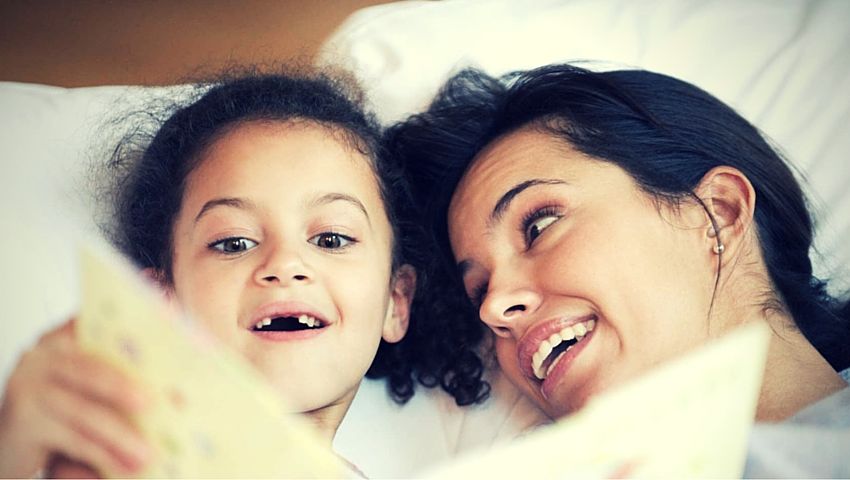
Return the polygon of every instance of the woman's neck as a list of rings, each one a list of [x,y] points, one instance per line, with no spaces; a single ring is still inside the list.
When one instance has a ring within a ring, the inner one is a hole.
[[[846,387],[846,383],[801,332],[791,316],[785,311],[775,308],[766,308],[763,301],[753,301],[773,295],[776,287],[772,284],[760,253],[760,248],[744,249],[750,256],[736,261],[733,268],[726,268],[729,277],[725,278],[722,297],[725,301],[718,305],[718,325],[721,330],[751,322],[766,322],[771,331],[771,335],[761,389],[756,410],[756,422],[777,422],[787,419],[804,408]]]
[[[757,407],[756,420],[764,422],[776,422],[786,419],[808,406],[848,386],[847,384],[803,335],[788,316],[776,314],[768,317],[768,324],[772,331],[762,387]]]

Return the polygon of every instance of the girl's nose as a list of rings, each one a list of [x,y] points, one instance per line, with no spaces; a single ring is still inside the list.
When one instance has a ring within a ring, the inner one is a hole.
[[[313,278],[313,272],[305,262],[299,253],[293,249],[279,247],[268,253],[263,264],[258,267],[255,276],[255,281],[261,285],[285,285],[293,283],[305,283],[310,282]]]

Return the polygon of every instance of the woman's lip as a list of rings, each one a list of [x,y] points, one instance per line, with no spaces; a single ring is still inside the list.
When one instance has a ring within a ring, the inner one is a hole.
[[[555,389],[570,368],[575,358],[582,353],[583,349],[589,344],[596,331],[596,328],[586,334],[582,340],[578,342],[563,354],[562,358],[558,362],[545,378],[540,385],[540,390],[544,398],[550,398]]]
[[[242,325],[249,330],[253,330],[257,323],[267,318],[271,318],[289,316],[298,317],[302,315],[307,315],[319,320],[322,327],[326,327],[332,323],[314,307],[306,303],[298,301],[278,301],[266,304],[257,309],[250,317],[248,325]],[[312,330],[322,330],[319,328]],[[293,332],[283,332],[287,334]]]
[[[542,341],[547,340],[552,334],[560,332],[563,328],[575,325],[596,318],[593,314],[579,316],[561,316],[554,319],[542,322],[534,326],[527,331],[519,341],[517,353],[520,369],[526,376],[539,382],[535,376],[532,365],[532,360],[533,356],[538,350]]]

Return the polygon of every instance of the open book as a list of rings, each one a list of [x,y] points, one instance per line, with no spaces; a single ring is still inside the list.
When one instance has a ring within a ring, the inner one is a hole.
[[[115,253],[82,249],[80,260],[82,304],[76,328],[79,340],[84,348],[103,357],[142,382],[154,396],[153,408],[133,420],[154,446],[156,459],[150,469],[139,474],[143,478],[192,477],[253,478],[339,478],[346,471],[338,458],[322,444],[312,429],[303,418],[288,413],[283,398],[241,357],[220,345],[202,330],[167,307],[162,297]]]
[[[156,397],[153,408],[133,420],[156,447],[156,460],[143,477],[242,477],[338,478],[346,473],[344,465],[320,441],[303,418],[287,413],[283,400],[244,359],[220,346],[202,331],[167,308],[160,296],[114,253],[95,253],[90,247],[81,253],[82,303],[77,326],[81,346],[120,367],[146,385]],[[579,412],[551,426],[543,427],[509,444],[485,451],[472,453],[430,472],[434,478],[483,478],[740,477],[743,467],[748,435],[754,416],[769,338],[766,325],[750,325],[594,399]]]
[[[471,455],[435,469],[429,477],[442,478],[740,478],[743,472],[749,435],[754,418],[768,346],[769,332],[766,324],[750,324],[661,366],[646,374],[591,400],[583,409],[553,425],[537,429],[534,433],[503,447]]]

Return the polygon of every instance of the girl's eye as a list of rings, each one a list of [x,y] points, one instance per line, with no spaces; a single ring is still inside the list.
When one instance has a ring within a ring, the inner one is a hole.
[[[545,207],[538,210],[533,211],[524,218],[522,224],[522,230],[527,247],[530,247],[538,237],[542,234],[544,230],[564,216],[554,207]]]
[[[314,244],[323,249],[330,250],[342,249],[356,242],[353,238],[345,235],[329,232],[324,233],[321,233],[309,239],[309,242]]]
[[[232,254],[241,253],[252,249],[258,245],[258,243],[252,240],[242,237],[230,237],[210,243],[209,247],[220,252],[227,254]]]

